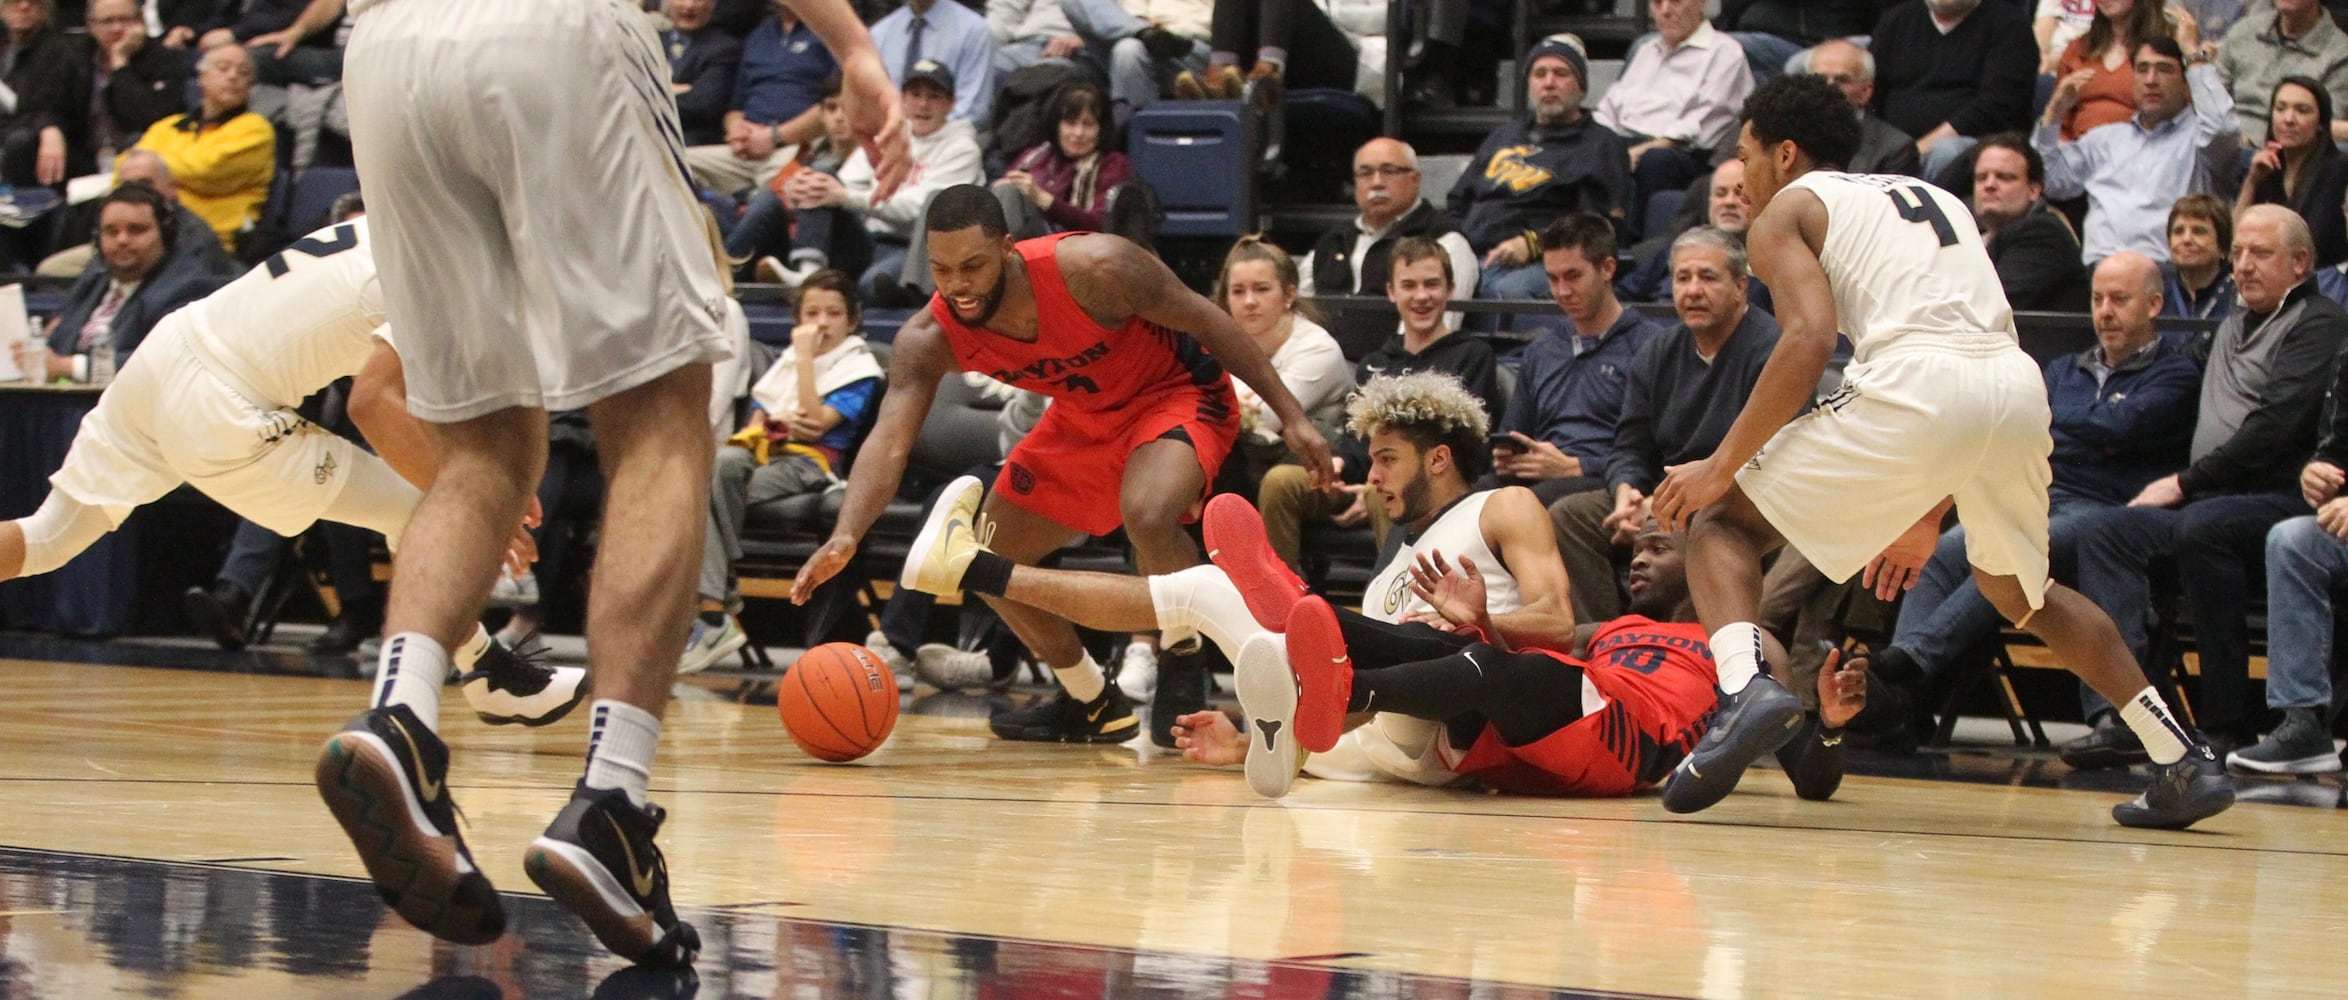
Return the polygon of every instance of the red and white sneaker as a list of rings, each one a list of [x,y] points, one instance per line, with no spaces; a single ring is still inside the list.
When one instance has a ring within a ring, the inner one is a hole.
[[[1209,499],[1203,516],[1203,533],[1210,560],[1226,574],[1261,627],[1276,632],[1286,631],[1292,608],[1311,593],[1302,580],[1271,548],[1259,512],[1240,495],[1227,493]]]
[[[1286,642],[1289,662],[1297,681],[1298,693],[1292,725],[1296,744],[1306,751],[1317,753],[1330,751],[1343,734],[1354,677],[1353,667],[1334,609],[1321,597],[1309,596],[1295,604],[1287,620]]]

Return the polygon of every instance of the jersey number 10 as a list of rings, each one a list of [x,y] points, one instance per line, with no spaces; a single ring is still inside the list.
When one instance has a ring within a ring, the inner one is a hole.
[[[1958,233],[1929,192],[1919,185],[1903,185],[1886,190],[1886,194],[1893,202],[1901,218],[1909,222],[1929,223],[1943,247],[1958,245]]]

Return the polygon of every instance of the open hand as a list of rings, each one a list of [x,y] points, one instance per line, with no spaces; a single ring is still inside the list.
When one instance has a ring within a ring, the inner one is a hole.
[[[1652,510],[1666,532],[1677,533],[1685,529],[1698,511],[1718,501],[1734,484],[1733,470],[1723,468],[1715,456],[1693,463],[1667,467],[1666,476],[1654,495]]]
[[[1826,729],[1839,729],[1847,725],[1865,706],[1867,687],[1867,660],[1864,656],[1846,661],[1842,649],[1828,651],[1817,675],[1817,692],[1819,700],[1820,724]]]
[[[1181,715],[1172,726],[1176,746],[1185,760],[1212,766],[1241,765],[1245,760],[1249,737],[1238,729],[1229,716],[1217,709]]]

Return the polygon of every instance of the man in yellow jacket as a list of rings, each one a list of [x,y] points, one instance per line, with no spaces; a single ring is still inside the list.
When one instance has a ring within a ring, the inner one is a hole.
[[[202,100],[199,113],[169,116],[153,124],[133,148],[150,150],[162,157],[177,182],[180,202],[210,225],[225,247],[236,248],[238,235],[255,220],[268,196],[276,166],[275,129],[265,118],[247,109],[254,78],[254,64],[243,46],[223,45],[205,52],[197,65]]]

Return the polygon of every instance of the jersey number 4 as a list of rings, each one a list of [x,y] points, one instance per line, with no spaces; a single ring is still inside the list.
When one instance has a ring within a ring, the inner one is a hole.
[[[1918,185],[1903,185],[1886,190],[1902,219],[1910,222],[1929,223],[1939,240],[1941,246],[1954,246],[1959,242],[1956,230],[1938,204],[1924,188]]]
[[[322,258],[357,248],[359,244],[355,226],[347,223],[333,228],[329,238],[307,237],[293,243],[284,250],[268,258],[265,265],[272,278],[281,277],[288,273],[289,267],[286,257],[288,253],[297,253],[314,258]]]

